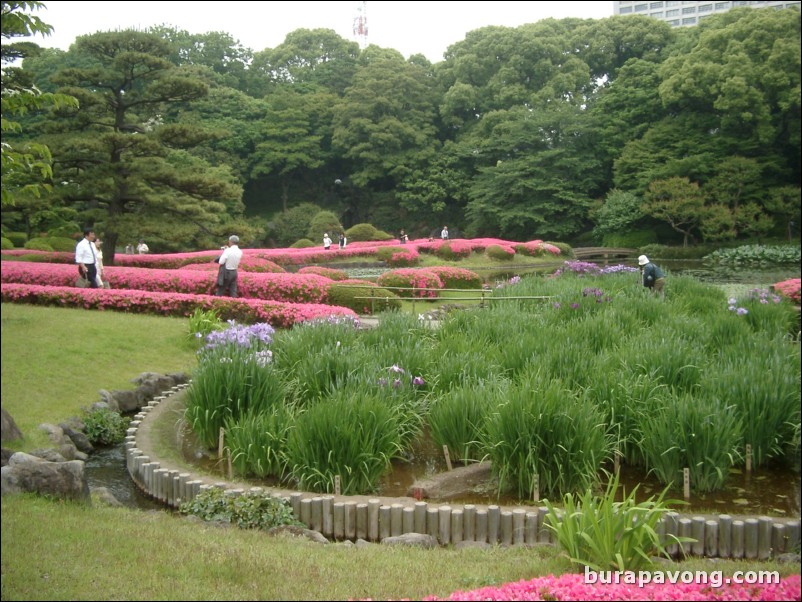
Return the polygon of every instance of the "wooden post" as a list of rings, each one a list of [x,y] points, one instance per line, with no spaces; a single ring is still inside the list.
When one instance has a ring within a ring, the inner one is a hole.
[[[219,431],[218,452],[218,459],[222,459],[224,450],[224,443],[225,431],[223,427],[220,427]]]
[[[373,289],[371,287],[371,315],[375,314],[375,293]]]
[[[445,443],[443,446],[443,450],[448,470],[448,471],[452,471],[453,469],[448,449],[448,447]]]
[[[746,465],[746,469],[747,473],[751,472],[752,468],[752,448],[751,444],[746,444],[746,448],[745,452],[746,456],[745,459]]]
[[[340,477],[339,475],[335,475],[334,480],[334,494],[339,497],[341,490],[341,482]]]
[[[690,498],[690,479],[689,468],[683,468],[683,485],[684,497],[686,500]]]
[[[533,476],[533,501],[538,502],[539,500],[539,474],[536,472]]]
[[[416,296],[415,291],[415,286],[413,283],[412,290],[412,311],[413,317],[415,314],[415,300]]]
[[[228,479],[231,480],[233,479],[233,472],[232,457],[230,448],[226,448],[227,464],[227,471]]]

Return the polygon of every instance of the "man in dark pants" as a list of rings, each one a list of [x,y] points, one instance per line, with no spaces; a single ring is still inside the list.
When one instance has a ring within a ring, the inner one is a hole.
[[[94,240],[96,239],[93,228],[84,228],[83,232],[84,238],[77,243],[75,251],[75,261],[78,266],[78,270],[80,275],[88,280],[90,288],[97,288],[97,264]]]
[[[242,256],[242,251],[238,248],[239,238],[235,234],[229,237],[228,245],[223,252],[217,261],[220,266],[220,272],[217,283],[217,289],[216,296],[222,296],[227,292],[232,297],[238,297],[238,289],[237,285],[238,271],[238,266]]]
[[[664,289],[666,280],[663,271],[656,265],[650,262],[647,256],[642,255],[637,259],[642,271],[642,278],[643,286],[649,288],[654,294],[658,294],[663,298],[665,295]]]

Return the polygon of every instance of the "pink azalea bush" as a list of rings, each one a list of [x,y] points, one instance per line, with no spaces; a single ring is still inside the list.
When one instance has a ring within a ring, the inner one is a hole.
[[[430,596],[422,599],[432,601],[441,600],[458,601],[481,600],[498,600],[511,601],[534,600],[590,601],[601,600],[709,600],[713,601],[734,600],[796,600],[800,600],[800,575],[782,578],[780,583],[771,585],[725,584],[717,588],[707,584],[666,583],[662,584],[649,583],[640,587],[634,584],[585,583],[585,575],[569,573],[558,576],[550,576],[515,582],[468,591],[458,591],[445,598]]]
[[[107,267],[104,271],[107,279],[115,289],[132,289],[141,291],[185,293],[190,294],[213,294],[217,288],[215,275],[204,271],[176,269],[172,270],[117,267]],[[243,272],[239,277],[239,291],[243,297],[299,303],[325,303],[329,285],[333,282],[328,278],[313,274],[269,273],[253,273]],[[0,280],[4,283],[21,283],[68,287],[75,284],[77,273],[75,265],[20,262],[3,262]]]
[[[391,267],[411,267],[417,265],[419,261],[419,254],[417,250],[411,247],[394,253],[387,259],[387,265]]]
[[[240,298],[218,297],[207,295],[112,289],[82,289],[73,287],[49,286],[3,282],[0,286],[0,297],[2,301],[90,309],[146,313],[163,316],[188,317],[198,308],[205,311],[216,310],[223,319],[247,323],[266,322],[275,327],[289,327],[296,323],[327,317],[333,314],[357,318],[357,314],[348,308],[312,303],[290,303]]]
[[[504,261],[508,261],[514,259],[515,251],[510,245],[494,245],[487,246],[486,253],[491,259]]]
[[[436,274],[437,274],[446,289],[482,289],[482,278],[476,273],[467,269],[449,266],[433,266],[425,269]]]
[[[421,289],[443,289],[443,283],[436,273],[428,269],[403,268],[384,273],[378,278],[377,282],[380,287],[390,288],[397,287]],[[422,297],[437,297],[437,290],[416,290],[413,296]],[[400,296],[408,297],[413,295],[412,291],[398,291],[394,290],[394,292]]]
[[[520,254],[534,257],[538,257],[546,255],[556,256],[561,254],[561,250],[557,247],[551,244],[543,242],[542,240],[535,240],[521,244],[514,245],[515,250]]]
[[[334,281],[341,281],[345,280],[349,277],[345,271],[321,266],[306,266],[299,269],[297,273],[300,274],[314,274],[326,277]]]
[[[802,279],[796,278],[780,282],[773,285],[774,291],[794,302],[795,304],[800,305],[800,291]]]

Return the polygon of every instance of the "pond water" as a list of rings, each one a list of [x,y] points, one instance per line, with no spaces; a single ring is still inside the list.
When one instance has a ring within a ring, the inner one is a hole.
[[[98,448],[91,454],[85,464],[85,471],[90,488],[107,488],[117,500],[126,506],[146,510],[162,510],[167,508],[143,493],[135,484],[127,471],[124,445]]]

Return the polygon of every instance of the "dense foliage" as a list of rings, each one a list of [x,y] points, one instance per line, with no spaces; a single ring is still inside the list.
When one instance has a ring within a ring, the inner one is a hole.
[[[13,134],[20,143],[51,147],[53,193],[3,211],[3,225],[29,235],[71,224],[93,223],[107,242],[107,264],[114,264],[114,246],[145,235],[152,251],[213,247],[234,229],[246,243],[289,245],[304,237],[318,244],[321,227],[369,225],[394,234],[403,227],[411,238],[436,236],[447,223],[454,238],[492,234],[516,241],[543,238],[569,240],[583,234],[597,242],[633,232],[641,242],[713,241],[796,235],[800,221],[800,11],[741,8],[708,17],[696,28],[675,28],[641,15],[591,19],[547,20],[514,28],[490,26],[471,31],[435,64],[374,46],[362,50],[330,30],[296,30],[278,46],[253,52],[222,33],[191,34],[166,27],[97,33],[80,37],[68,52],[48,49],[28,55],[18,77],[48,94],[73,95],[81,107],[60,106],[50,113],[17,115],[22,130]],[[312,223],[320,209],[330,214],[325,224]],[[46,154],[36,160],[49,170]]]

